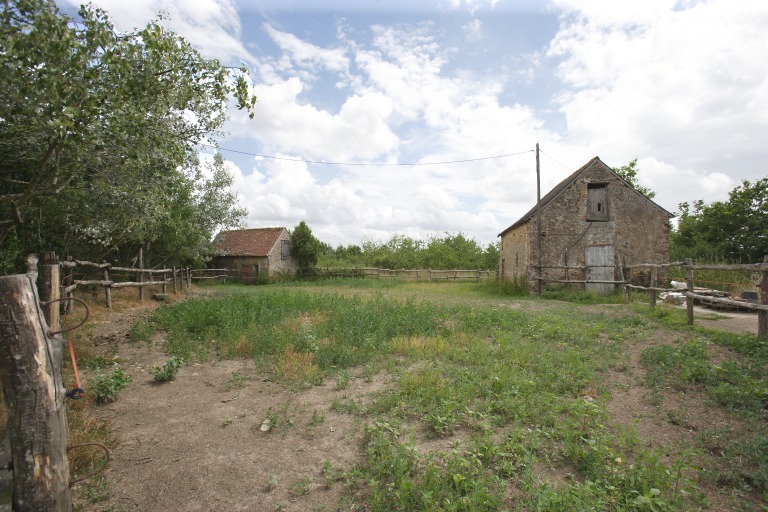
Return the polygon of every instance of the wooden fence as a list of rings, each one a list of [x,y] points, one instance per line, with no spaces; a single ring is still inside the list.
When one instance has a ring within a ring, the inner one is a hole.
[[[651,283],[649,287],[640,286],[624,283],[626,294],[626,302],[630,303],[633,290],[650,291],[650,307],[656,307],[657,293],[664,292],[670,293],[678,292],[686,298],[687,323],[692,326],[694,322],[694,305],[696,301],[711,305],[721,305],[731,307],[758,310],[758,337],[762,339],[768,339],[768,256],[764,256],[764,263],[723,265],[711,264],[693,264],[692,259],[687,259],[683,262],[677,262],[666,264],[638,264],[626,266],[629,268],[649,268],[651,272]],[[695,287],[694,275],[696,270],[751,271],[760,273],[760,281],[758,285],[758,297],[755,303],[723,296],[719,297],[701,291]],[[682,267],[685,271],[685,289],[658,287],[657,280],[658,269],[675,267]]]
[[[467,281],[478,282],[486,280],[496,279],[496,270],[459,270],[407,269],[357,268],[314,268],[310,271],[298,275],[307,278],[325,278],[340,277],[374,279],[396,279],[417,282],[456,282]],[[218,280],[223,281],[244,279],[243,273],[237,270],[229,269],[192,269],[190,279],[203,281],[210,280]],[[258,275],[248,274],[252,278],[258,279]]]
[[[143,268],[143,259],[140,251],[138,261],[140,267],[119,267],[107,262],[97,263],[70,258],[59,263],[65,274],[62,280],[62,294],[67,298],[72,297],[76,289],[81,286],[100,286],[104,288],[106,307],[112,308],[112,290],[118,288],[138,288],[140,301],[145,299],[145,288],[149,286],[162,286],[162,295],[168,294],[168,286],[171,286],[174,294],[186,287],[190,287],[192,282],[192,272],[190,268],[150,269]],[[72,304],[69,300],[67,307]]]

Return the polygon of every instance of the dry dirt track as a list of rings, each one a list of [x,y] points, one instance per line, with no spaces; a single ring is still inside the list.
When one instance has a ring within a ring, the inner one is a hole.
[[[710,328],[722,330],[727,332],[757,334],[757,313],[740,311],[736,312],[730,312],[714,310],[705,307],[695,306],[694,311],[695,324]]]

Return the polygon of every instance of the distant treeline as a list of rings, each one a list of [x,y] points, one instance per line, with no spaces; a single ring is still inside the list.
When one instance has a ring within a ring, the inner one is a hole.
[[[425,241],[397,234],[387,242],[366,241],[359,245],[339,246],[335,249],[329,245],[321,242],[321,248],[316,267],[361,267],[399,269],[468,269],[495,270],[499,263],[499,248],[497,243],[493,243],[484,248],[473,239],[459,233],[454,235],[433,236]]]

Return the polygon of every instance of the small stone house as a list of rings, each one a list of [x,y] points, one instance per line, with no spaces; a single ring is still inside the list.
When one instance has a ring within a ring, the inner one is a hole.
[[[297,261],[291,255],[291,239],[288,230],[282,226],[271,228],[259,228],[224,231],[218,234],[213,242],[214,248],[214,257],[208,265],[212,268],[238,270],[245,281],[259,276],[270,276],[283,273],[295,273],[298,268]]]
[[[542,288],[561,285],[570,280],[569,286],[599,293],[608,293],[614,289],[614,284],[604,282],[617,281],[627,278],[636,283],[648,283],[649,269],[632,269],[631,275],[625,276],[621,265],[648,263],[664,264],[669,262],[669,245],[670,219],[673,215],[642,194],[599,159],[595,157],[556,186],[541,199],[541,242]],[[501,279],[512,280],[526,279],[531,290],[536,290],[538,243],[537,206],[499,234],[501,238],[499,275]]]

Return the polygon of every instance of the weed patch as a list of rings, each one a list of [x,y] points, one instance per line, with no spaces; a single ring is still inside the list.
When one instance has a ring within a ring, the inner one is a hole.
[[[150,369],[150,374],[152,375],[155,382],[165,382],[173,380],[178,372],[184,365],[184,359],[177,356],[173,356],[160,367],[155,366]]]
[[[122,368],[117,367],[106,373],[95,374],[92,378],[91,376],[89,390],[97,404],[102,404],[115,401],[119,392],[127,387],[132,380],[131,376],[127,375]]]

